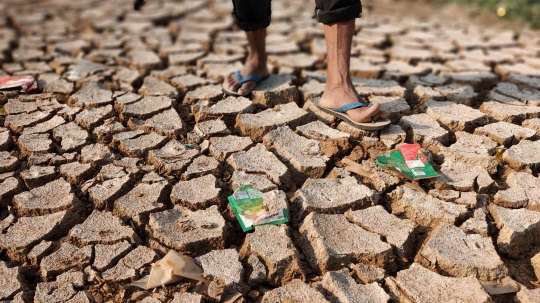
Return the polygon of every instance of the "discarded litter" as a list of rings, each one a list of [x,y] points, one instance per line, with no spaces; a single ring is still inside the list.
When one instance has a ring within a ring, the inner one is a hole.
[[[375,162],[380,166],[386,169],[393,171],[406,178],[412,180],[417,180],[437,177],[438,174],[427,160],[426,156],[423,153],[420,144],[404,144],[397,149],[388,152],[376,158]]]
[[[510,293],[514,293],[519,292],[520,288],[519,284],[510,277],[508,276],[499,281],[480,281],[485,290],[491,295],[498,295]]]
[[[151,269],[150,274],[130,284],[143,289],[151,289],[162,286],[178,282],[183,278],[187,278],[203,282],[208,285],[209,281],[203,277],[203,270],[195,263],[194,259],[188,256],[178,254],[176,251],[170,250],[164,258],[153,264]]]
[[[10,89],[17,88],[21,88],[21,92],[25,93],[34,90],[38,88],[37,82],[34,77],[30,76],[0,76],[0,90]]]
[[[273,213],[269,213],[268,208],[264,203],[263,198],[263,193],[247,185],[242,185],[230,196],[228,198],[230,204],[236,217],[244,232],[249,231],[254,229],[254,226],[260,225],[273,224],[275,225],[288,222],[288,218],[287,209],[284,208],[277,212]]]

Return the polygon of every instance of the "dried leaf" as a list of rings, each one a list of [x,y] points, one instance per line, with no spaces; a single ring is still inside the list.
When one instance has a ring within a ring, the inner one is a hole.
[[[371,178],[373,174],[373,173],[366,171],[363,166],[351,160],[344,158],[341,162],[346,165],[348,165],[344,168],[348,171],[353,172],[359,175],[367,178]]]

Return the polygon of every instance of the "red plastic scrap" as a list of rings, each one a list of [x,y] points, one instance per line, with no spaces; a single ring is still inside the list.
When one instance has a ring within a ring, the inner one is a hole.
[[[0,76],[0,90],[16,88],[20,87],[23,93],[29,92],[38,88],[37,82],[35,78],[31,76]]]

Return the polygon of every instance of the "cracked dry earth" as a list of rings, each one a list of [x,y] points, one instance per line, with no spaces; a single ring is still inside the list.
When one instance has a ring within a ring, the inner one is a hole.
[[[540,289],[535,288],[540,277],[540,79],[540,41],[538,32],[523,31],[518,38],[511,32],[477,26],[471,20],[425,15],[420,19],[385,12],[384,8],[404,3],[380,1],[358,21],[351,65],[354,83],[363,97],[391,111],[392,126],[380,132],[362,132],[318,111],[312,102],[322,94],[325,78],[323,28],[312,19],[313,1],[273,1],[273,22],[268,31],[269,65],[275,75],[257,87],[250,98],[225,97],[219,88],[224,76],[239,68],[246,53],[246,37],[233,26],[230,0],[168,2],[150,1],[141,13],[132,11],[130,1],[5,1],[0,2],[0,74],[37,76],[40,85],[37,93],[0,92],[0,102],[5,112],[0,129],[0,301],[9,302],[224,302],[235,292],[243,295],[234,302],[461,302],[540,302]],[[225,198],[242,184],[250,184],[262,191],[270,209],[288,208],[292,217],[289,225],[257,227],[253,233],[242,232]],[[420,142],[441,176],[414,187],[377,167],[373,158],[401,144]],[[150,292],[129,285],[149,272],[151,264],[172,249],[195,258],[211,282],[207,289],[188,279]],[[497,281],[509,276],[521,284],[518,294],[489,295],[482,285],[487,281]],[[359,163],[367,173],[360,176],[343,169],[344,157]]]

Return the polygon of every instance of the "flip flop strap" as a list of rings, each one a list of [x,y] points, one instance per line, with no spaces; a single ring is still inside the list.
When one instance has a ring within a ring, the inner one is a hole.
[[[253,81],[257,83],[262,81],[263,79],[263,77],[255,76],[256,75],[251,75],[239,80],[239,84],[241,85],[247,82]]]
[[[373,105],[369,103],[358,102],[354,102],[356,103],[350,103],[345,105],[338,108],[333,109],[333,111],[337,112],[344,113],[348,111],[356,108],[365,107],[370,107]]]

